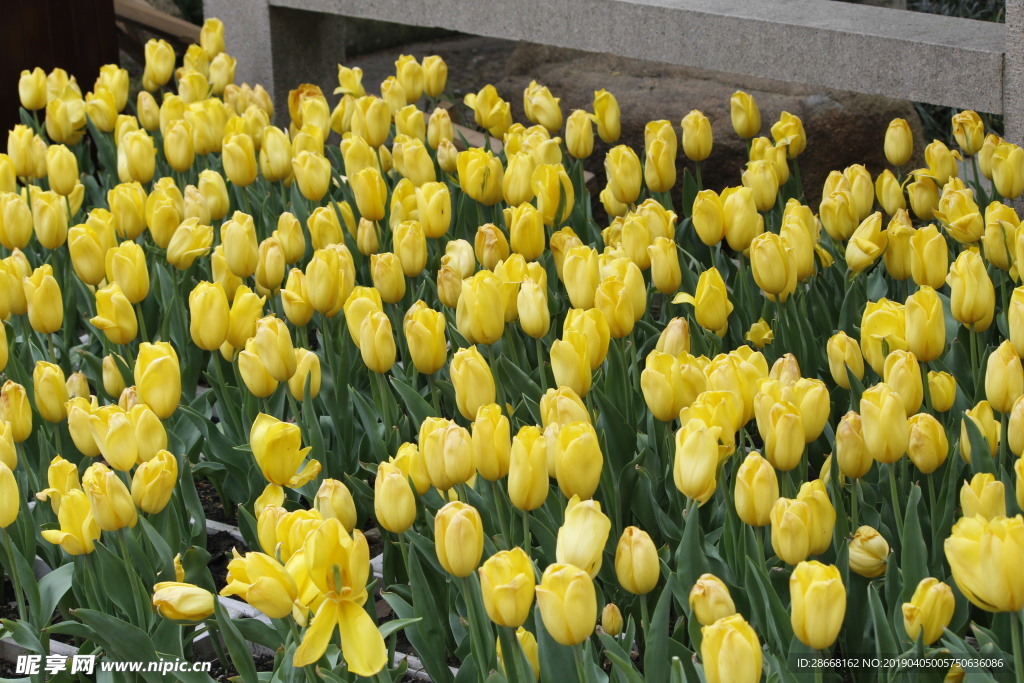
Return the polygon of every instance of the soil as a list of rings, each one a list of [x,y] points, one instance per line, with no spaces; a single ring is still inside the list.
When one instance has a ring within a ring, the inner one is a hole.
[[[13,585],[5,576],[2,582],[2,590],[3,602],[0,606],[0,619],[11,619],[16,620],[18,617],[18,613],[16,600]]]
[[[228,683],[232,678],[239,675],[232,665],[225,669],[216,659],[212,664],[212,669],[209,675],[219,683]],[[258,672],[266,672],[273,671],[275,658],[272,654],[254,655],[254,663]]]
[[[206,519],[226,523],[232,523],[235,521],[228,516],[221,500],[214,485],[209,480],[196,478],[195,482],[195,486],[203,508]]]
[[[249,551],[245,545],[229,534],[224,532],[219,532],[207,536],[207,550],[211,556],[209,567],[216,587],[218,591],[226,585],[227,565],[233,557],[232,549],[236,548],[241,555]]]

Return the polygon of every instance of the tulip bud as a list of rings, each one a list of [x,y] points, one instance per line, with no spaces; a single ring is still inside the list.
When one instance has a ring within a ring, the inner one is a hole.
[[[795,565],[805,560],[811,551],[812,517],[813,512],[809,504],[802,500],[779,498],[773,505],[770,513],[772,546],[777,556],[785,563]]]
[[[239,352],[237,357],[239,372],[246,387],[253,395],[259,398],[266,398],[273,394],[279,383],[270,375],[256,350],[254,337],[245,342],[243,350]]]
[[[521,627],[528,617],[533,603],[535,584],[533,565],[526,553],[518,546],[511,550],[499,552],[489,558],[479,569],[482,596],[485,609],[489,618],[499,626],[515,628]]]
[[[702,273],[699,278],[695,295],[685,293],[677,294],[672,303],[689,303],[695,305],[695,315],[699,325],[723,338],[728,327],[728,317],[733,309],[733,304],[729,301],[727,288],[717,268],[712,268]]]
[[[181,392],[181,375],[177,353],[168,342],[144,343],[140,345],[135,367],[134,377],[141,401],[147,404],[159,418],[165,419],[174,413],[180,400]]]
[[[467,577],[476,569],[483,551],[483,530],[480,515],[474,507],[458,501],[454,501],[447,504],[439,510],[435,518],[435,547],[438,559],[445,571],[459,578]]]
[[[499,279],[490,271],[481,271],[463,281],[461,294],[457,302],[456,319],[458,329],[469,342],[475,344],[491,344],[500,339],[504,331],[505,317],[505,306],[502,299]]]
[[[799,563],[790,577],[791,614],[794,633],[801,642],[814,649],[825,649],[832,645],[839,634],[846,611],[846,592],[838,568],[812,561]]]
[[[642,173],[640,161],[635,152],[629,147],[625,145],[618,145],[610,150],[605,159],[605,170],[608,180],[609,188],[616,201],[626,205],[633,204],[639,196],[641,187]]]
[[[313,500],[314,508],[326,519],[337,519],[347,531],[352,532],[356,527],[357,516],[355,505],[351,493],[344,483],[334,479],[324,479]]]
[[[913,152],[913,135],[909,125],[905,119],[897,118],[891,121],[886,131],[884,141],[884,149],[885,155],[890,164],[897,167],[902,167],[909,161]]]
[[[727,586],[717,577],[712,574],[706,573],[699,577],[689,593],[689,602],[690,608],[699,623],[706,627],[711,625],[720,620],[737,614],[735,606]]]
[[[201,281],[192,291],[189,297],[190,319],[190,334],[195,344],[201,348],[210,351],[218,350],[227,337],[229,318],[229,307],[226,294],[222,286]]]
[[[755,452],[750,452],[737,470],[734,502],[737,514],[744,523],[758,527],[771,524],[771,511],[775,502],[779,497],[779,487],[777,475],[768,461]]]
[[[96,522],[103,531],[117,531],[125,527],[134,527],[138,520],[136,506],[126,486],[116,474],[100,463],[94,463],[86,471],[82,479],[83,486],[93,510]]]
[[[761,128],[761,118],[759,110],[752,96],[742,91],[737,91],[732,96],[730,102],[731,118],[733,129],[741,138],[750,139],[757,135]]]
[[[576,496],[584,500],[591,498],[598,486],[603,465],[603,457],[594,427],[588,422],[574,422],[562,426],[558,432],[555,456],[555,477],[563,494],[568,498]]]
[[[644,595],[654,589],[660,577],[660,566],[656,547],[648,533],[634,526],[625,528],[617,544],[615,556],[615,572],[621,586],[629,592],[636,595]]]
[[[34,330],[42,334],[47,334],[55,332],[60,329],[63,322],[63,300],[60,288],[53,275],[52,267],[48,264],[43,264],[32,272],[31,277],[25,277],[23,281],[23,289],[28,309],[29,323]]]
[[[580,396],[585,396],[590,388],[592,380],[592,371],[590,349],[587,337],[582,332],[570,331],[563,335],[563,339],[554,341],[550,350],[550,359],[552,371],[556,385],[560,387],[567,387]]]
[[[1005,340],[990,355],[987,362],[985,380],[986,398],[995,410],[1002,413],[1009,413],[1014,403],[1024,392],[1024,370],[1020,359],[1009,340]]]
[[[874,578],[883,574],[886,570],[889,545],[877,530],[869,526],[861,526],[856,531],[849,544],[849,553],[850,569],[856,573],[867,578]]]
[[[510,499],[514,506],[520,510],[529,511],[537,508],[545,501],[549,489],[545,438],[536,426],[523,426],[512,440],[509,464],[508,490]]]
[[[987,521],[980,517],[963,517],[954,525],[950,537],[945,540],[945,554],[958,588],[973,604],[987,611],[1014,612],[1024,607],[1024,581],[1015,564],[1024,540],[1024,519],[1020,514],[1012,518],[998,517]]]
[[[961,420],[960,453],[966,462],[971,463],[971,441],[967,423],[968,419],[972,420],[989,447],[991,456],[996,456],[1000,439],[1000,422],[995,419],[992,407],[987,400],[982,400],[972,408],[965,411],[964,416]]]
[[[708,427],[701,419],[691,419],[676,432],[673,477],[677,489],[687,497],[696,500],[700,504],[706,503],[714,493],[717,485],[716,479],[718,460],[718,443],[721,427]]]
[[[762,678],[762,647],[754,631],[741,615],[734,614],[702,627],[701,658],[707,683],[755,683]]]
[[[133,476],[131,487],[132,498],[138,508],[149,514],[157,514],[165,508],[170,499],[178,480],[178,463],[176,458],[166,450],[161,450],[156,456],[140,465]]]
[[[940,638],[952,619],[955,608],[955,601],[951,588],[931,576],[920,581],[909,602],[902,604],[903,623],[908,637],[915,641],[920,635],[925,646],[930,645]]]
[[[1006,516],[1005,489],[1004,484],[989,473],[976,473],[968,484],[966,480],[960,490],[960,503],[964,517],[974,517],[979,515],[987,519]]]
[[[33,372],[33,390],[36,406],[41,416],[47,421],[53,423],[62,422],[66,417],[65,404],[69,397],[64,374],[59,366],[43,361],[38,361]]]
[[[192,584],[173,582],[161,582],[154,585],[154,591],[152,599],[153,607],[163,617],[172,621],[193,622],[201,622],[214,614],[214,595],[208,591]]]

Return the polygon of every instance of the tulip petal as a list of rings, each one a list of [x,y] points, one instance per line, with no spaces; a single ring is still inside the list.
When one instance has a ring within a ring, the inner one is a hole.
[[[345,600],[339,604],[338,625],[341,638],[343,654],[350,670],[357,675],[369,677],[381,671],[387,665],[387,649],[383,639],[376,625],[360,604]]]
[[[293,666],[300,668],[314,663],[320,659],[326,650],[336,624],[338,624],[339,605],[336,600],[324,600],[309,626],[300,644],[294,653]]]

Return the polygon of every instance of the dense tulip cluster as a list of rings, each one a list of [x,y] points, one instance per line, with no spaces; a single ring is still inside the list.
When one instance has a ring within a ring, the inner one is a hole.
[[[433,680],[784,681],[801,673],[800,661],[869,654],[935,664],[948,655],[1024,681],[1024,364],[1024,229],[1010,201],[1024,193],[1024,152],[963,111],[951,120],[957,150],[935,140],[918,154],[909,122],[896,119],[879,141],[892,168],[849,167],[829,173],[816,206],[809,205],[797,165],[808,138],[799,116],[782,111],[763,137],[762,112],[749,92],[730,99],[731,133],[699,111],[645,125],[642,151],[624,143],[618,102],[602,89],[586,109],[566,111],[548,87],[532,81],[523,94],[524,123],[492,84],[455,102],[446,94],[447,66],[438,56],[401,56],[376,95],[367,92],[360,68],[339,66],[335,99],[309,83],[295,88],[278,114],[263,87],[236,84],[221,22],[211,18],[181,59],[163,40],[146,43],[142,90],[132,98],[127,70],[105,65],[88,93],[61,69],[24,71],[17,87],[24,114],[0,159],[0,537],[19,620],[4,620],[4,634],[45,655],[53,633],[112,657],[170,652],[196,657],[203,640],[244,680],[260,680],[245,640],[271,648],[275,680],[399,679],[406,669],[395,650],[398,629]],[[733,188],[704,188],[701,171],[719,135],[747,139],[750,158]],[[218,501],[240,534],[224,575],[212,574],[202,494]],[[876,680],[878,671],[818,669],[834,680]],[[248,602],[262,617],[233,620],[228,597]],[[31,560],[54,571],[37,580]],[[595,133],[608,152],[595,160]]]

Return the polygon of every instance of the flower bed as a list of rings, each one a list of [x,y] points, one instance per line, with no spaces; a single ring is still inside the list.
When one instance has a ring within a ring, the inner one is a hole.
[[[806,142],[801,119],[783,111],[766,136],[757,103],[743,91],[732,96],[732,131],[699,113],[648,124],[642,153],[619,143],[619,107],[611,92],[595,92],[592,110],[564,113],[549,89],[533,82],[522,95],[529,125],[512,122],[509,105],[491,85],[457,103],[448,98],[443,60],[402,56],[376,96],[366,94],[359,69],[339,66],[337,99],[308,84],[291,91],[283,129],[263,88],[236,85],[220,22],[211,19],[181,60],[161,41],[148,43],[142,91],[130,98],[127,71],[108,65],[87,94],[60,70],[24,72],[19,85],[23,119],[0,157],[0,370],[0,489],[6,652],[95,654],[105,661],[214,660],[241,680],[732,681],[962,678],[967,673],[1023,681],[1024,535],[1024,288],[1017,287],[1024,237],[1010,200],[1024,194],[1024,150],[988,134],[973,111],[952,118],[957,152],[936,141],[923,152],[927,167],[911,170],[912,140],[906,121],[894,120],[882,143],[892,167],[875,174],[858,165],[829,175],[819,207],[806,206],[798,161]],[[717,192],[701,182],[716,134],[748,139],[750,158],[737,186]],[[596,136],[611,146],[601,176],[583,172]],[[55,570],[37,578],[31,559]]]

